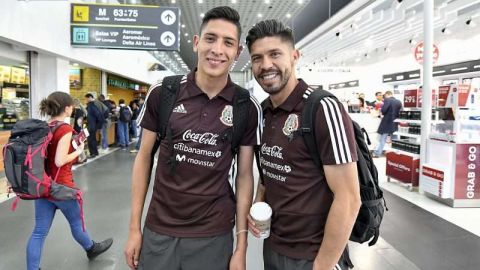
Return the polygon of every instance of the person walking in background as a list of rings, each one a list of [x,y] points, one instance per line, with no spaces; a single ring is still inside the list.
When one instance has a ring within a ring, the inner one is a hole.
[[[137,127],[139,130],[139,132],[137,131],[139,134],[138,139],[136,143],[135,148],[130,151],[132,153],[136,153],[139,151],[141,144],[142,136],[142,132],[143,128],[139,125],[141,122],[142,118],[144,114],[144,106],[145,98],[142,96],[138,99],[139,115],[137,119]]]
[[[132,119],[130,125],[130,133],[132,138],[137,138],[138,136],[138,126],[137,121],[140,111],[138,104],[138,100],[134,100],[130,102],[130,106],[129,106],[132,111]]]
[[[101,132],[101,146],[103,150],[107,150],[108,148],[108,143],[107,130],[110,124],[111,124],[110,117],[111,112],[113,108],[112,103],[105,99],[105,95],[101,94],[98,99],[104,106],[105,104],[104,108],[102,105],[102,111],[104,115],[105,119],[106,117],[104,124],[102,125]]]
[[[118,146],[122,148],[122,150],[126,150],[129,144],[129,129],[128,127],[132,118],[132,113],[131,109],[127,106],[126,106],[124,98],[119,100],[118,115],[117,129],[118,141]]]
[[[253,194],[253,146],[259,144],[261,111],[257,102],[248,92],[233,83],[228,73],[241,51],[241,27],[238,11],[225,6],[208,10],[202,20],[200,34],[193,37],[193,44],[198,60],[196,68],[172,87],[178,87],[178,96],[168,123],[166,132],[168,139],[162,140],[159,149],[153,192],[143,231],[141,227],[142,213],[150,180],[153,151],[160,129],[160,107],[162,103],[161,86],[157,85],[149,91],[141,122],[143,128],[142,143],[135,160],[132,175],[132,201],[129,236],[125,249],[125,255],[128,266],[132,269],[148,270],[152,269],[185,270],[246,270],[247,218]],[[245,119],[232,119],[233,111],[240,92],[248,95],[245,99]],[[229,172],[234,158],[238,161],[234,193],[229,181]],[[232,146],[232,139],[237,139],[232,130],[241,126],[245,128],[238,145]],[[236,224],[236,245],[234,250],[233,233]]]
[[[96,137],[97,131],[101,129],[105,121],[105,117],[103,112],[101,109],[102,107],[95,104],[95,100],[92,94],[89,93],[85,95],[87,106],[87,128],[90,135],[88,137],[88,147],[91,158],[98,156],[97,139]]]
[[[295,72],[300,53],[294,46],[294,36],[292,31],[277,20],[266,20],[258,23],[249,31],[246,40],[252,65],[252,72],[257,82],[269,96],[263,103],[264,113],[264,129],[258,158],[260,163],[262,177],[258,184],[255,202],[266,202],[271,206],[273,214],[271,222],[270,235],[264,242],[263,258],[265,270],[325,270],[340,269],[345,270],[353,266],[349,260],[347,243],[361,205],[357,167],[357,159],[356,144],[352,122],[341,103],[333,98],[323,98],[317,111],[314,124],[317,147],[321,163],[321,169],[314,161],[299,131],[300,121],[307,96],[313,91],[305,81],[296,78]],[[249,217],[249,229],[258,238],[259,232],[254,221]]]
[[[398,118],[400,110],[402,109],[402,105],[400,101],[396,99],[391,91],[386,91],[384,97],[383,104],[381,108],[381,117],[382,117],[377,133],[379,133],[379,140],[377,148],[373,153],[373,157],[380,157],[383,153],[383,149],[387,141],[388,136],[391,136],[398,128],[398,124],[393,121]]]
[[[59,209],[68,221],[73,236],[76,242],[81,245],[89,259],[93,259],[110,248],[113,242],[111,238],[105,240],[99,243],[92,241],[87,231],[83,229],[80,206],[77,200],[60,200],[38,199],[34,201],[35,207],[35,226],[27,245],[27,270],[38,270],[40,263],[44,242],[48,234],[54,218],[57,209]],[[73,129],[70,125],[62,124],[54,131],[52,139],[48,147],[46,163],[46,171],[51,175],[58,175],[55,182],[72,188],[76,188],[73,178],[73,174],[71,168],[73,163],[83,151],[84,145],[82,142],[75,151],[72,146],[72,139]],[[65,118],[71,116],[74,108],[74,102],[68,93],[61,92],[54,92],[40,102],[40,115],[49,117],[48,123],[63,122]]]
[[[75,131],[75,132],[79,133],[83,129],[83,125],[85,121],[87,114],[86,110],[81,104],[79,99],[74,99],[74,109],[73,113],[71,117],[74,119],[73,123],[73,127]]]

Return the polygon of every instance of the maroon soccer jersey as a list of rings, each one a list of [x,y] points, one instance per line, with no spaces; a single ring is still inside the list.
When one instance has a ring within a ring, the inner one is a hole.
[[[323,238],[326,221],[330,207],[333,201],[333,195],[327,184],[323,170],[317,167],[313,161],[302,136],[294,131],[300,128],[302,113],[305,102],[304,95],[308,86],[303,80],[299,80],[297,86],[285,102],[276,108],[272,107],[270,100],[266,100],[267,104],[264,113],[265,126],[263,131],[260,155],[260,161],[264,177],[265,195],[265,200],[273,209],[270,237],[264,242],[279,253],[292,258],[314,260]],[[357,161],[357,157],[352,122],[341,104],[331,98],[326,98],[321,101],[316,117],[315,129],[316,139],[321,160],[324,165],[342,164]],[[331,179],[336,182],[343,179]]]
[[[216,96],[211,99],[195,84],[195,73],[191,72],[188,76],[184,77],[180,84],[180,91],[170,118],[169,127],[172,131],[172,145],[166,137],[161,143],[155,177],[154,189],[146,220],[146,227],[158,233],[178,237],[209,237],[230,232],[234,225],[236,208],[234,195],[228,180],[228,175],[233,158],[229,136],[226,135],[233,125],[233,101],[236,87],[229,78],[226,87]],[[154,132],[159,132],[159,107],[161,103],[159,93],[160,87],[156,86],[150,91],[146,101],[146,106],[141,122],[141,127]],[[240,145],[251,146],[259,144],[260,135],[259,123],[262,115],[257,102],[252,97],[251,101],[247,128]],[[173,153],[174,159],[178,162],[174,174],[170,173],[170,159]]]

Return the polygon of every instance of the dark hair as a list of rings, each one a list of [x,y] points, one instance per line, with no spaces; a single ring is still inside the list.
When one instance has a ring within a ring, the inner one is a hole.
[[[256,40],[266,37],[272,37],[276,36],[280,37],[282,41],[286,41],[291,44],[292,47],[294,47],[295,42],[292,30],[281,22],[277,20],[271,19],[269,20],[265,20],[258,23],[250,29],[246,38],[246,42],[249,52],[251,47]]]
[[[376,92],[375,95],[376,96],[380,94],[384,95],[381,93],[383,92]]]
[[[85,98],[94,98],[94,97],[91,93],[87,93],[85,96]]]
[[[57,91],[52,93],[46,98],[43,99],[40,103],[39,109],[42,116],[49,116],[54,117],[58,116],[64,112],[66,107],[74,105],[74,101],[68,93],[62,92]]]
[[[105,100],[105,96],[102,94],[100,94],[98,99],[101,101],[104,101]]]
[[[234,9],[230,7],[226,6],[220,6],[209,10],[205,15],[202,20],[202,23],[200,29],[200,36],[206,24],[211,20],[220,19],[222,19],[232,23],[233,24],[237,27],[238,32],[237,34],[238,42],[240,42],[241,31],[240,16],[238,12]]]
[[[393,92],[391,91],[387,91],[386,90],[385,95],[393,96]]]
[[[119,102],[119,104],[124,104],[125,102],[125,100],[124,99],[120,99]]]

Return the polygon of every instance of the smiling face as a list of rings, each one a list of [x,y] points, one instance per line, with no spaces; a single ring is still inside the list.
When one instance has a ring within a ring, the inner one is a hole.
[[[293,73],[294,67],[296,62],[299,57],[299,52],[293,48],[290,42],[282,41],[281,37],[274,36],[272,37],[266,37],[258,39],[251,45],[250,50],[252,69],[252,73],[257,81],[265,91],[271,95],[274,95],[279,93],[286,88],[293,88],[296,84],[296,79]],[[292,87],[287,87],[288,85]]]
[[[222,19],[213,19],[206,24],[202,30],[200,36],[194,36],[194,52],[196,52],[198,57],[198,70],[199,74],[204,74],[210,77],[218,77],[227,76],[230,68],[234,61],[237,60],[242,48],[239,46],[237,25]]]

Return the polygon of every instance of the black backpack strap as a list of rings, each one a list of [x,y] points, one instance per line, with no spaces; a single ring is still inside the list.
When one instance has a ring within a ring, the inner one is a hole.
[[[321,100],[326,97],[332,97],[336,99],[336,97],[328,91],[319,89],[315,90],[309,88],[306,91],[304,96],[306,99],[301,118],[301,127],[300,132],[304,139],[306,145],[315,164],[319,167],[321,167],[321,162],[319,154],[317,151],[317,146],[315,134],[316,113]]]
[[[235,87],[235,92],[233,104],[233,133],[232,137],[231,146],[232,152],[234,156],[238,154],[241,141],[245,134],[248,124],[249,120],[250,98],[250,94],[248,90],[244,89],[237,85]]]
[[[159,118],[159,124],[160,130],[159,135],[161,139],[165,138],[169,120],[171,114],[179,92],[180,86],[180,82],[184,75],[176,75],[174,76],[169,76],[164,78],[162,83],[161,90],[161,100]]]
[[[160,107],[159,116],[159,131],[151,153],[151,158],[150,171],[152,170],[154,161],[154,157],[160,145],[162,139],[166,137],[169,119],[173,109],[179,92],[180,86],[180,82],[184,75],[176,75],[174,76],[168,76],[163,79],[162,84],[160,90],[160,100],[159,109]]]

